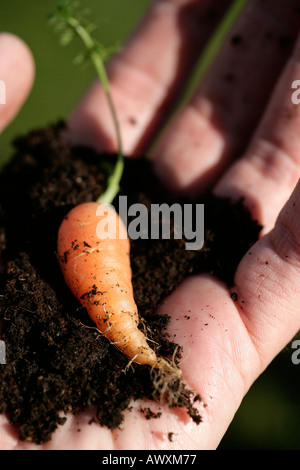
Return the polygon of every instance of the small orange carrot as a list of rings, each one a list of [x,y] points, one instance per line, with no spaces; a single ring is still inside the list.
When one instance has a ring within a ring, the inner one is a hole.
[[[134,300],[132,284],[131,280],[132,276],[129,257],[130,245],[126,229],[121,219],[111,205],[105,205],[105,211],[106,224],[99,223],[103,220],[103,210],[99,212],[104,206],[96,202],[90,202],[81,204],[72,209],[62,222],[58,234],[58,256],[61,268],[66,282],[72,292],[85,308],[99,330],[127,356],[135,362],[141,364],[146,364],[159,369],[175,372],[175,368],[165,360],[158,357],[148,344],[145,336],[142,331],[138,328],[139,318],[136,304]],[[105,231],[105,227],[113,227],[116,232],[115,238],[108,238],[109,233]]]
[[[142,364],[146,364],[160,371],[166,371],[171,378],[179,377],[181,373],[179,369],[164,359],[158,358],[153,350],[149,346],[145,336],[138,327],[139,318],[133,294],[129,251],[130,245],[126,229],[118,215],[111,205],[119,190],[124,167],[124,158],[120,128],[116,111],[111,94],[109,81],[104,62],[105,56],[103,47],[91,36],[90,29],[82,18],[82,12],[77,11],[77,5],[67,1],[59,4],[57,10],[51,17],[51,21],[62,34],[61,38],[65,45],[75,34],[81,39],[94,66],[105,93],[115,129],[118,146],[117,160],[113,172],[109,175],[107,187],[96,202],[80,204],[72,210],[63,221],[60,227],[58,235],[58,257],[65,280],[71,291],[86,309],[99,330],[127,356],[133,361]],[[101,215],[104,204],[107,211],[106,219],[110,228],[117,230],[114,237],[108,236],[101,224]],[[164,374],[158,374],[160,380]]]

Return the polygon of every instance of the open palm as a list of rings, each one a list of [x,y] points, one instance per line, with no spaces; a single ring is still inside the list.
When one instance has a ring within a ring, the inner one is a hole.
[[[182,410],[165,408],[159,419],[147,420],[139,410],[142,405],[161,412],[160,404],[135,402],[132,410],[127,412],[121,428],[112,432],[95,424],[89,424],[93,410],[76,417],[70,416],[65,425],[56,431],[51,442],[41,447],[47,449],[212,449],[217,447],[249,387],[299,329],[300,273],[300,185],[296,186],[300,173],[299,133],[300,109],[291,101],[292,83],[300,77],[299,55],[300,43],[297,39],[300,23],[298,1],[254,0],[246,8],[231,32],[214,64],[187,105],[180,111],[159,140],[153,152],[154,165],[161,178],[172,191],[196,196],[211,187],[216,194],[238,198],[245,197],[245,203],[264,226],[264,235],[243,258],[236,272],[234,289],[238,299],[233,302],[228,287],[209,275],[199,275],[186,280],[166,301],[161,311],[167,306],[172,315],[169,332],[183,348],[184,359],[181,365],[185,381],[203,397],[200,405],[203,422],[197,427]],[[159,130],[183,88],[205,42],[220,16],[231,2],[224,0],[157,0],[152,6],[141,24],[129,40],[121,54],[116,56],[109,66],[112,93],[121,125],[125,153],[134,156],[144,152]],[[73,142],[92,145],[100,150],[115,150],[116,142],[105,96],[99,84],[95,82],[69,118],[70,138]],[[8,85],[8,105],[0,108],[0,128],[4,128],[14,116],[26,97],[33,79],[33,63],[27,48],[15,37],[3,33],[0,37],[1,75]],[[17,434],[4,416],[0,416],[0,448],[32,449],[37,446],[18,441]],[[18,76],[23,76],[23,88],[17,87]],[[189,322],[184,317],[188,310],[190,317]]]

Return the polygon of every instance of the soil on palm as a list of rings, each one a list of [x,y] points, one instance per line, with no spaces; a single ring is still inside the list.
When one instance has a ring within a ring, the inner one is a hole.
[[[56,244],[58,227],[69,210],[79,203],[95,200],[105,188],[108,172],[115,160],[115,156],[98,154],[89,148],[69,146],[60,139],[64,123],[58,123],[17,139],[14,143],[14,156],[0,173],[0,252],[1,262],[0,291],[0,318],[2,322],[2,338],[6,347],[6,364],[0,365],[0,413],[7,413],[11,422],[17,426],[21,439],[41,443],[50,440],[54,430],[66,420],[65,415],[96,407],[98,423],[113,429],[122,424],[123,412],[130,407],[131,401],[144,397],[159,400],[159,393],[154,387],[149,368],[134,364],[128,365],[128,360],[95,329],[86,312],[71,295],[63,280],[56,257]],[[131,240],[131,258],[134,293],[141,319],[141,328],[147,327],[147,334],[152,344],[158,344],[159,354],[171,359],[176,351],[175,361],[179,362],[182,351],[167,335],[168,316],[156,316],[156,308],[186,277],[198,272],[209,272],[231,286],[236,267],[240,259],[257,239],[261,228],[250,216],[241,202],[233,205],[228,199],[216,198],[209,194],[194,203],[205,203],[205,244],[200,251],[185,250],[185,239],[143,239]],[[120,195],[127,195],[128,206],[134,203],[144,203],[150,210],[153,203],[175,203],[173,199],[160,184],[154,174],[150,163],[144,159],[134,160],[127,159]],[[197,424],[202,421],[194,402],[201,399],[179,381],[173,383],[174,405],[182,407]],[[181,204],[188,202],[175,200]]]

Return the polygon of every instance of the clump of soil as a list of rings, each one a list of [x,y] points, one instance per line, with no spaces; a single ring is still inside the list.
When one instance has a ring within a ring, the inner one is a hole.
[[[65,421],[63,415],[69,412],[76,413],[96,405],[99,423],[113,429],[121,424],[123,411],[128,408],[131,400],[144,397],[157,399],[148,367],[133,364],[128,368],[128,360],[95,329],[84,309],[80,307],[64,283],[56,257],[56,238],[59,225],[69,210],[78,203],[95,200],[105,188],[107,177],[107,168],[113,164],[115,157],[111,155],[99,155],[89,148],[71,148],[60,140],[63,122],[34,132],[15,141],[15,150],[13,158],[0,174],[0,256],[2,260],[0,283],[0,318],[3,324],[2,338],[6,345],[6,365],[0,365],[0,413],[7,412],[11,422],[18,426],[20,438],[38,443],[49,441],[55,429]],[[156,307],[189,275],[203,271],[212,273],[231,285],[237,264],[242,256],[257,239],[261,227],[253,221],[241,202],[233,205],[227,200],[208,195],[199,202],[205,203],[205,243],[202,251],[187,251],[184,240],[131,240],[131,257],[134,293],[142,322],[149,325],[152,340],[159,344],[159,354],[170,358],[177,350],[176,361],[180,360],[180,348],[168,338],[166,331],[168,317],[155,315]],[[142,160],[127,160],[120,194],[128,196],[128,205],[138,202],[150,207],[151,203],[175,202],[156,179],[149,162]],[[173,385],[173,391],[179,397],[176,405],[185,408],[195,422],[202,421],[193,403],[199,399],[178,380]]]

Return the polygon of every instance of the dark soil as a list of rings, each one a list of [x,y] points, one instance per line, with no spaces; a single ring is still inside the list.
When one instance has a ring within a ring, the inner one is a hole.
[[[94,329],[87,315],[70,293],[63,280],[56,257],[56,238],[59,225],[69,210],[78,203],[95,200],[105,188],[107,169],[116,157],[109,155],[98,155],[89,148],[70,148],[60,141],[59,136],[63,124],[59,123],[16,140],[14,156],[0,174],[0,255],[2,259],[2,268],[0,288],[0,317],[3,321],[3,339],[6,345],[6,365],[0,365],[0,413],[7,412],[11,422],[18,426],[20,438],[38,443],[48,441],[56,427],[64,422],[63,414],[69,412],[76,413],[96,405],[99,423],[113,429],[121,424],[123,411],[128,408],[131,400],[145,397],[159,399],[155,394],[148,367],[133,364],[124,372],[129,360]],[[155,316],[156,308],[170,292],[189,275],[203,271],[212,273],[230,285],[237,265],[242,256],[257,239],[260,229],[240,203],[233,205],[227,200],[208,195],[199,202],[205,203],[205,243],[202,251],[187,251],[184,240],[131,240],[131,256],[134,293],[141,318],[150,328],[153,340],[159,344],[159,354],[170,358],[178,345],[170,341],[166,333],[168,318]],[[152,172],[150,163],[143,159],[127,161],[120,194],[128,195],[128,205],[137,202],[146,204],[167,202],[172,203],[172,199],[160,185]],[[181,390],[177,405],[185,408],[195,422],[199,423],[201,418],[194,406],[194,401],[200,399],[178,382],[173,384],[174,390]],[[145,410],[146,419],[154,418],[149,410]],[[181,359],[179,348],[176,360]]]

